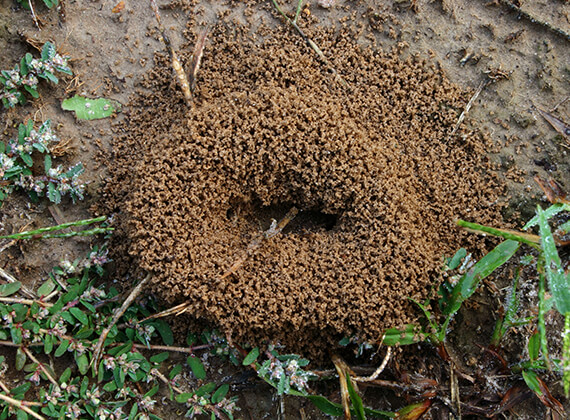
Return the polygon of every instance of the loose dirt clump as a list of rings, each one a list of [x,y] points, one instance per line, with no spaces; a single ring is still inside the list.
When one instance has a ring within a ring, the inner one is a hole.
[[[154,273],[153,290],[170,304],[188,302],[192,315],[219,325],[235,342],[279,341],[293,351],[314,355],[325,351],[343,335],[378,341],[386,328],[414,321],[416,313],[408,297],[422,301],[436,286],[443,255],[451,255],[467,239],[453,224],[458,217],[490,224],[498,219],[502,187],[485,156],[491,144],[482,134],[461,129],[450,135],[470,95],[451,84],[437,66],[417,56],[404,57],[405,45],[389,53],[357,44],[348,30],[314,29],[314,35],[349,88],[339,83],[300,38],[286,29],[262,27],[254,38],[238,25],[219,24],[211,29],[192,109],[185,105],[166,56],[158,53],[154,69],[142,81],[143,89],[134,98],[118,139],[112,177],[104,195],[109,209],[125,207],[122,238],[139,267]],[[278,237],[265,241],[232,276],[221,276],[246,251],[252,239],[270,226],[271,218],[281,219],[293,205],[302,212]],[[192,44],[179,51],[188,63]]]

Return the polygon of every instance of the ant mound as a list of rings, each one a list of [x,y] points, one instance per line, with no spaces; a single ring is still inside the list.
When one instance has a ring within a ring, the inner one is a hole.
[[[500,218],[497,200],[503,189],[486,156],[490,143],[482,134],[462,129],[451,135],[469,96],[448,81],[437,67],[415,56],[400,58],[402,51],[385,53],[358,45],[347,32],[317,31],[318,41],[346,84],[334,77],[299,37],[283,29],[266,29],[264,41],[251,39],[245,32],[220,25],[210,34],[196,88],[194,107],[186,106],[166,56],[157,54],[155,68],[141,81],[144,88],[133,100],[115,152],[114,179],[105,192],[117,209],[126,204],[125,233],[129,252],[139,267],[154,273],[152,289],[171,305],[185,302],[191,315],[219,326],[233,341],[253,343],[279,342],[292,351],[308,354],[324,353],[343,336],[378,341],[387,328],[415,321],[417,312],[408,298],[424,300],[437,285],[443,257],[466,243],[466,236],[453,226],[457,217],[488,223]],[[274,219],[280,220],[295,206],[300,214],[277,236],[264,235]]]

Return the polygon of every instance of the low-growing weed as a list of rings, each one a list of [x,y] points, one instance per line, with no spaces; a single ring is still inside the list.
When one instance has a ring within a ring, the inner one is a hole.
[[[55,45],[50,42],[47,42],[43,45],[40,58],[34,58],[29,52],[22,58],[19,64],[16,64],[12,70],[4,70],[0,71],[0,84],[3,88],[0,92],[0,97],[5,108],[11,108],[18,104],[24,105],[27,102],[25,92],[34,98],[39,98],[38,88],[39,79],[45,79],[55,84],[59,81],[55,73],[60,72],[72,76],[72,72],[68,65],[68,58],[57,53]]]
[[[20,124],[17,139],[10,139],[7,144],[0,142],[0,203],[16,188],[20,188],[28,192],[34,201],[40,196],[46,196],[51,202],[60,203],[63,196],[68,195],[75,201],[82,199],[85,186],[78,177],[84,172],[83,165],[79,163],[64,170],[61,165],[53,166],[50,148],[60,141],[53,131],[50,120],[44,121],[36,131],[32,120],[28,120],[27,124]],[[43,155],[43,175],[34,174],[34,155]]]

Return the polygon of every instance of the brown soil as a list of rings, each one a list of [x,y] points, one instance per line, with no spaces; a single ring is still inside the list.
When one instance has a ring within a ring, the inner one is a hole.
[[[287,28],[259,27],[263,40],[250,36],[244,27],[223,22],[213,27],[193,106],[189,109],[175,86],[168,60],[157,55],[156,66],[142,85],[150,91],[138,95],[131,103],[131,112],[123,126],[129,133],[118,138],[121,148],[145,143],[139,155],[119,159],[110,190],[118,183],[128,185],[129,194],[116,196],[127,207],[129,250],[137,266],[154,273],[154,290],[170,303],[189,302],[189,312],[220,326],[234,341],[256,343],[276,341],[286,345],[290,351],[318,354],[329,349],[343,336],[357,336],[368,341],[379,340],[386,328],[414,321],[415,313],[408,297],[423,301],[437,282],[442,255],[451,255],[464,241],[453,220],[467,218],[489,223],[497,220],[500,185],[489,168],[486,155],[492,143],[479,132],[462,129],[451,133],[470,95],[450,83],[438,67],[417,56],[401,58],[402,50],[384,53],[373,45],[364,48],[353,42],[356,34],[349,29],[317,31],[313,34],[350,87],[345,89]],[[294,204],[306,218],[296,229],[266,243],[228,278],[221,276],[269,223],[267,208],[282,216]],[[335,226],[323,226],[313,219],[315,214],[327,216]],[[184,47],[179,50],[187,57],[193,49]],[[125,167],[132,173],[125,183]]]

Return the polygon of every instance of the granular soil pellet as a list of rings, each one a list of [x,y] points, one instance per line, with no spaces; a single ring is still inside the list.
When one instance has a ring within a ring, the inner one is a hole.
[[[151,290],[171,305],[188,302],[190,315],[219,327],[233,342],[254,344],[279,343],[290,351],[319,356],[334,348],[343,335],[377,342],[387,328],[415,321],[418,314],[408,297],[421,301],[437,289],[444,254],[449,257],[462,245],[482,244],[480,237],[473,240],[454,226],[458,217],[482,223],[497,223],[503,187],[486,154],[492,143],[484,134],[463,128],[450,135],[470,95],[448,81],[437,65],[417,56],[404,57],[405,47],[389,52],[357,44],[348,29],[333,30],[317,29],[311,31],[349,88],[343,87],[296,34],[285,28],[264,28],[263,37],[253,37],[238,25],[220,24],[211,29],[191,108],[185,103],[166,55],[157,53],[154,67],[145,77],[117,134],[110,180],[104,191],[104,210],[117,213],[121,244],[113,249],[130,253],[130,265],[154,273]],[[280,219],[295,205],[301,213],[281,234],[262,243],[231,276],[220,278],[271,223],[271,218]],[[192,49],[191,43],[179,52],[187,63]]]

